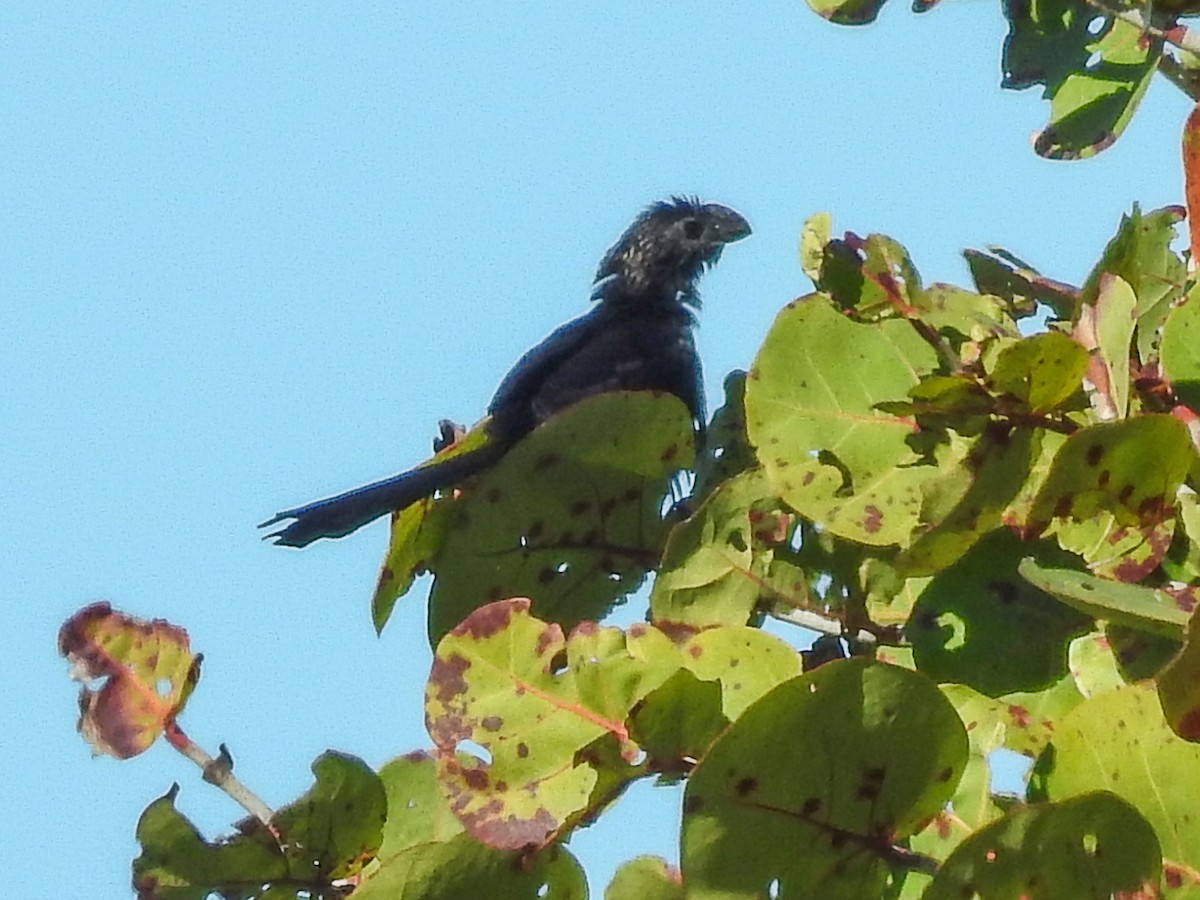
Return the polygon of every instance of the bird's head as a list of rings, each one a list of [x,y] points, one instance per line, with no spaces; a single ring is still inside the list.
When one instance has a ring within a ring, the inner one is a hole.
[[[677,197],[650,206],[636,219],[602,260],[596,278],[595,298],[613,301],[667,301],[699,306],[696,283],[703,271],[718,260],[725,245],[749,235],[752,230],[745,218],[731,208],[717,204],[701,204],[699,200]]]

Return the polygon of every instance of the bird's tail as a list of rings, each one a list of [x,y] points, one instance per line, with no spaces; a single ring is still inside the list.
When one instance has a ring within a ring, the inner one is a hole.
[[[285,527],[266,536],[279,545],[301,548],[321,538],[337,538],[345,536],[381,516],[406,507],[441,490],[455,485],[494,464],[508,449],[507,443],[499,440],[492,440],[476,449],[430,461],[393,477],[279,513],[257,527],[269,527],[287,519],[296,520]]]

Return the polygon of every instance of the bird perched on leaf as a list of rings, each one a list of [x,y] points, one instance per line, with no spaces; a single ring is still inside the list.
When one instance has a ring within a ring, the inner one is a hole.
[[[598,304],[588,313],[561,326],[521,358],[502,381],[488,409],[484,427],[487,440],[476,449],[430,461],[391,478],[281,512],[259,527],[269,527],[288,519],[295,521],[267,536],[284,546],[302,547],[318,539],[342,537],[377,518],[452,487],[493,465],[520,439],[557,412],[588,396],[615,391],[664,391],[679,397],[690,411],[698,429],[703,429],[705,416],[700,364],[693,337],[694,311],[700,304],[696,283],[703,271],[717,261],[725,245],[749,235],[751,227],[740,214],[724,206],[680,197],[653,204],[640,214],[600,262],[592,298]]]

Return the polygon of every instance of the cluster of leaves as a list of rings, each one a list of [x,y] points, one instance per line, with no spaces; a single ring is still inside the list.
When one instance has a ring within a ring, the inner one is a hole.
[[[1109,147],[1125,130],[1156,71],[1164,75],[1194,100],[1200,100],[1200,38],[1184,22],[1200,13],[1196,0],[1004,0],[1002,6],[1009,28],[1002,53],[1003,87],[1013,90],[1041,86],[1050,106],[1050,123],[1035,136],[1034,149],[1041,156],[1054,159],[1083,159]],[[874,22],[886,0],[807,0],[809,7],[820,16],[840,25],[860,25]],[[938,0],[913,0],[914,12],[926,12],[935,6]]]
[[[143,897],[586,897],[586,883],[565,843],[638,779],[686,780],[678,871],[658,858],[636,858],[620,869],[606,897],[1015,897],[1200,896],[1200,827],[1188,789],[1200,751],[1200,647],[1189,639],[1200,569],[1196,404],[1200,403],[1200,302],[1172,245],[1180,210],[1128,215],[1081,289],[1049,280],[1003,250],[967,253],[975,289],[924,283],[901,244],[881,235],[832,237],[828,216],[811,219],[801,241],[801,264],[818,289],[781,310],[748,373],[733,375],[696,459],[684,407],[673,398],[620,393],[588,400],[550,421],[466,490],[399,512],[373,609],[378,626],[419,571],[432,570],[431,637],[436,646],[425,702],[433,752],[408,754],[376,771],[333,752],[315,762],[315,788],[293,805],[242,824],[234,837],[208,843],[174,807],[174,791],[150,806],[141,819],[134,881]],[[114,625],[111,610],[90,607],[65,626],[60,646],[89,676],[110,678],[98,693],[85,692],[83,729],[100,751],[138,753],[162,730],[181,750],[188,743],[174,722],[199,674],[180,634],[165,623]],[[801,652],[756,628],[768,616],[814,623],[844,638],[853,653]],[[592,624],[655,569],[647,623],[623,629]],[[1035,761],[1025,798],[991,791],[993,752],[1003,749]],[[696,486],[687,503],[669,505],[675,472],[693,465]],[[228,781],[228,760],[206,762],[206,779]],[[1022,334],[1039,310],[1050,317],[1044,330]]]

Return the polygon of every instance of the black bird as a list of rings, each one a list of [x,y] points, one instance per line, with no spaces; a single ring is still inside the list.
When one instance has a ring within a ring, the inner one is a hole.
[[[476,450],[443,460],[436,459],[388,479],[281,512],[259,527],[269,527],[289,518],[296,521],[267,536],[280,545],[302,547],[318,539],[342,537],[377,518],[453,486],[494,464],[520,439],[553,414],[586,397],[610,391],[666,391],[680,398],[689,408],[698,429],[703,429],[705,416],[700,364],[693,338],[694,310],[700,306],[696,283],[703,271],[717,261],[725,244],[747,237],[751,227],[741,215],[726,206],[678,197],[652,205],[642,212],[601,261],[592,298],[599,303],[588,313],[560,327],[522,357],[502,381],[488,409],[487,443]]]

